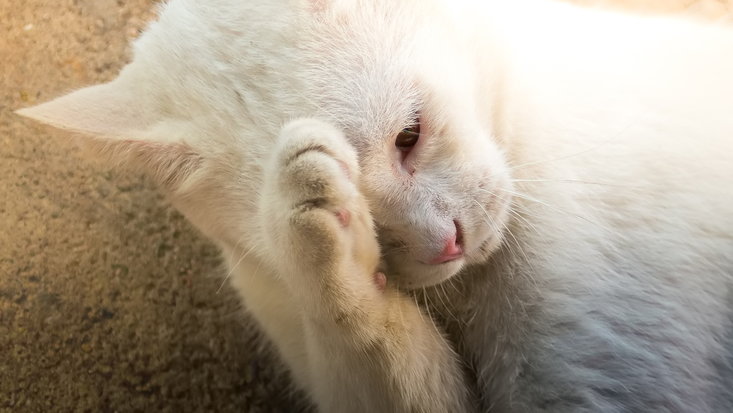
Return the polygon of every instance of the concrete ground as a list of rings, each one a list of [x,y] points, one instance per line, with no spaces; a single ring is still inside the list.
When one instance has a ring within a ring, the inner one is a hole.
[[[292,411],[296,398],[288,395],[287,380],[275,373],[273,359],[257,347],[257,334],[228,285],[218,291],[223,277],[216,250],[172,210],[147,178],[131,171],[110,171],[84,157],[65,133],[31,123],[14,115],[12,110],[50,99],[78,87],[112,79],[128,58],[127,45],[154,15],[155,0],[0,0],[0,412],[168,411],[265,412]],[[582,3],[607,3],[646,12],[688,13],[711,19],[733,20],[733,0],[613,0],[603,1],[573,0]]]

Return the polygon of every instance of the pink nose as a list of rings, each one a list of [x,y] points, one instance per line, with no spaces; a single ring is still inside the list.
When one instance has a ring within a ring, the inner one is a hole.
[[[428,263],[434,265],[445,263],[455,260],[459,258],[463,255],[462,249],[457,241],[457,236],[455,233],[452,237],[447,239],[443,250],[438,257],[434,258]]]

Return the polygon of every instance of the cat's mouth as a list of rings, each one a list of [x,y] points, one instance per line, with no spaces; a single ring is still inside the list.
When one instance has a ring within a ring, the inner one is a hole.
[[[459,222],[460,221],[454,219],[453,222],[455,229],[453,234],[444,240],[439,254],[426,261],[419,261],[422,263],[428,265],[440,265],[461,259],[464,255],[463,236],[463,231]]]
[[[404,241],[386,242],[389,246],[385,251],[384,257],[390,274],[398,283],[400,287],[408,290],[436,285],[454,276],[466,266],[482,262],[494,250],[495,246],[501,237],[488,230],[486,232],[466,234],[464,229],[459,220],[454,220],[455,230],[454,234],[443,240],[442,249],[435,247],[436,254],[429,258],[423,257],[419,258],[414,255],[417,251],[411,249]]]

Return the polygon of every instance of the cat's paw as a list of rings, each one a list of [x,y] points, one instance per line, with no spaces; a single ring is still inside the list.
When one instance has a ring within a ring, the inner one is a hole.
[[[276,150],[265,174],[264,210],[272,232],[264,234],[280,255],[281,263],[286,266],[294,288],[306,288],[317,285],[327,288],[342,289],[344,283],[358,283],[367,280],[378,288],[384,287],[383,275],[378,273],[379,249],[369,209],[357,186],[359,172],[356,154],[341,132],[329,124],[313,119],[299,119],[284,126],[279,137]]]

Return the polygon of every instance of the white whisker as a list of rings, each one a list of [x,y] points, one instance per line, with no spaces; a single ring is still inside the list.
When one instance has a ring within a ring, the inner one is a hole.
[[[610,138],[603,141],[596,145],[580,151],[578,152],[568,154],[542,160],[532,161],[509,167],[514,171],[515,171],[528,166],[541,164],[560,161],[576,157],[588,153],[593,152],[611,143],[616,141],[618,137],[623,135],[630,127],[637,123],[637,119],[629,122],[622,128],[612,135]]]
[[[555,211],[563,213],[583,220],[592,224],[596,224],[588,218],[581,215],[575,214],[562,209],[556,207],[545,202],[524,194],[517,192],[508,190],[501,188],[497,188],[500,190],[510,194],[515,197],[540,204],[546,207]]]
[[[536,226],[518,212],[513,209],[509,209],[508,212],[517,219],[520,220],[529,227],[534,230],[536,234],[541,234],[541,233]]]
[[[446,302],[446,300],[449,304],[451,301],[448,295],[445,290],[443,283],[442,283],[437,286],[439,286],[441,290],[439,293],[439,291],[435,290],[439,300],[440,300],[445,310],[450,318],[451,319],[457,322],[459,321],[457,317],[453,314]],[[445,296],[445,301],[443,301],[443,297],[442,299],[440,292]]]
[[[540,160],[527,162],[514,166],[510,166],[511,170],[515,171],[528,166],[536,165],[546,163],[555,162],[571,158],[595,151],[606,145],[614,139],[609,139],[595,146],[585,149],[581,151],[564,155],[558,156],[553,158],[549,158]]]
[[[509,236],[513,240],[514,244],[524,258],[530,269],[532,274],[527,274],[530,279],[536,288],[536,281],[533,274],[534,273],[536,272],[532,264],[532,262],[529,258],[521,244],[509,227],[505,223],[501,223],[504,230]],[[482,205],[475,198],[474,201],[484,213],[487,219],[487,224],[498,232],[498,228],[496,228],[496,223],[491,217]]]
[[[572,179],[512,179],[512,182],[519,183],[573,183],[589,185],[607,186],[611,187],[630,188],[642,188],[639,186],[618,184],[614,183],[598,182],[584,180]]]
[[[217,291],[216,290],[216,294],[219,294],[223,288],[225,284],[232,274],[241,263],[244,259],[247,256],[253,251],[255,247],[253,245],[250,249],[243,254],[241,256],[234,266],[232,266],[230,271],[228,272]]]

